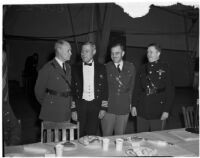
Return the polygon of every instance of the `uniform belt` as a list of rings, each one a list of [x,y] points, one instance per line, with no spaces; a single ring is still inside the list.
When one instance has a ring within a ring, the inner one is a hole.
[[[146,95],[148,95],[157,94],[165,91],[166,88],[162,88],[158,89],[156,89],[151,93]],[[143,92],[147,93],[148,92],[144,89],[143,88]]]
[[[48,89],[46,89],[46,92],[52,95],[58,96],[61,97],[66,97],[66,98],[70,96],[71,96],[71,91],[63,92],[58,92],[54,90]]]
[[[159,93],[166,91],[165,90],[165,88],[160,88],[159,90],[158,88],[156,92]]]

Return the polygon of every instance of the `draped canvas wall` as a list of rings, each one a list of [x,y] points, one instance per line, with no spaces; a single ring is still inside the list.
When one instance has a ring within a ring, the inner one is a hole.
[[[72,63],[77,61],[76,57],[80,54],[81,43],[89,39],[93,39],[101,49],[98,49],[97,55],[106,54],[106,50],[109,39],[110,31],[123,31],[126,37],[127,55],[127,59],[136,63],[136,66],[140,66],[142,62],[141,58],[146,52],[145,48],[149,43],[156,42],[160,43],[162,47],[166,50],[166,60],[171,63],[172,70],[175,75],[174,79],[176,86],[191,86],[191,81],[193,56],[198,54],[198,40],[199,34],[198,9],[188,6],[183,6],[180,4],[162,9],[152,6],[148,14],[143,17],[134,19],[124,13],[122,8],[114,4],[100,4],[78,4],[46,5],[12,6],[8,7],[4,20],[3,28],[5,37],[9,46],[9,63],[8,67],[9,71],[9,80],[16,80],[21,82],[21,75],[24,68],[25,60],[28,56],[38,52],[39,56],[39,60],[38,69],[47,61],[48,57],[53,51],[53,44],[56,39],[61,38],[65,38],[73,44],[72,52],[73,50]],[[182,16],[182,14],[173,14],[173,12],[182,13],[188,16]],[[187,23],[187,31],[185,25]],[[77,45],[79,50],[77,53]]]

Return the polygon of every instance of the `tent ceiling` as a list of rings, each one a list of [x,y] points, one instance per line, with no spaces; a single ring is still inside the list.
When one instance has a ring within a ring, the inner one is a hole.
[[[77,34],[85,33],[89,31],[91,20],[91,8],[92,4],[69,4],[71,5],[63,4],[57,4],[55,5],[14,5],[7,8],[6,14],[4,20],[4,28],[5,34],[15,35],[30,36],[51,37],[68,36],[73,34],[70,20],[68,6],[70,9],[73,21],[75,32]],[[179,4],[174,5],[167,7],[154,7],[172,14],[171,16],[181,15],[193,20],[198,20],[198,12],[199,14],[198,8],[194,8],[190,6],[186,6]],[[121,10],[120,17],[122,19],[117,19],[119,23],[114,23],[113,26],[115,28],[119,27],[121,20],[125,19],[126,20],[128,19],[130,23],[133,22],[138,22],[142,26],[141,21],[148,19],[143,17],[152,15],[149,20],[157,18],[155,14],[153,14],[155,9],[151,7],[150,13],[145,16],[140,18],[136,18],[137,20],[127,17],[128,15]],[[145,27],[139,27],[140,31],[145,33]],[[94,26],[93,30],[97,30],[95,19],[94,22]],[[118,18],[113,15],[113,19]],[[101,8],[105,8],[102,4]],[[101,12],[102,16],[105,13]],[[115,5],[115,8],[119,7]],[[158,24],[156,28],[158,30]]]
[[[51,38],[62,38],[77,35],[81,35],[88,36],[88,32],[97,32],[103,24],[105,18],[105,14],[108,3],[100,3],[100,4],[66,4],[32,5],[14,5],[4,6],[5,13],[3,27],[6,37],[21,36],[38,38],[41,37],[46,39]],[[127,37],[127,45],[146,46],[150,40],[159,41],[165,44],[166,48],[182,49],[185,44],[185,34],[187,33],[189,42],[192,49],[196,47],[195,41],[197,40],[199,33],[199,9],[191,6],[186,6],[178,3],[178,4],[166,7],[152,6],[151,7],[148,14],[140,18],[131,18],[128,14],[124,13],[122,8],[117,5],[113,5],[110,26],[112,30],[117,30],[125,32]],[[70,14],[71,12],[72,22],[71,24],[69,12]],[[80,41],[83,36],[79,36],[78,41]],[[185,24],[187,24],[187,32],[185,29]],[[72,24],[73,22],[74,33],[72,29]],[[94,11],[92,15],[92,7]],[[97,5],[99,10],[97,12]]]

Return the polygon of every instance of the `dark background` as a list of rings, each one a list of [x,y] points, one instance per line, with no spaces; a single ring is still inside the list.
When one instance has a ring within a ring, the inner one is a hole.
[[[23,76],[26,58],[36,52],[39,56],[37,71],[49,60],[53,57],[54,49],[54,42],[58,39],[66,39],[72,44],[72,51],[71,64],[80,61],[80,52],[82,43],[88,40],[94,41],[97,46],[97,53],[95,59],[101,61],[103,56],[103,63],[110,61],[110,55],[109,46],[114,41],[121,41],[125,46],[125,59],[134,63],[137,70],[145,62],[146,52],[146,46],[151,43],[156,42],[160,44],[162,48],[162,59],[169,64],[172,72],[173,80],[176,90],[174,104],[173,108],[171,112],[171,116],[167,124],[167,129],[184,127],[181,106],[194,106],[198,97],[198,89],[199,35],[199,9],[193,7],[180,4],[164,7],[151,6],[148,14],[139,18],[132,18],[117,5],[113,3],[102,3],[98,4],[73,4],[39,5],[4,5],[3,32],[3,42],[6,47],[7,58],[10,102],[17,119],[21,120],[22,136],[22,143],[28,143],[40,141],[40,121],[38,118],[40,107],[36,100],[33,92],[34,82],[30,82],[29,78]],[[130,117],[126,133],[132,133],[136,130],[134,124],[135,118]]]

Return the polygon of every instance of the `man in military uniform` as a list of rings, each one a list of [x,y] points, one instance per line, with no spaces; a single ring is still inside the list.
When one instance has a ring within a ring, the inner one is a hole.
[[[108,110],[105,116],[102,120],[102,127],[103,135],[105,136],[109,136],[113,134],[114,131],[115,135],[120,135],[124,134],[126,127],[131,107],[132,95],[132,91],[134,87],[135,77],[136,72],[135,67],[133,64],[127,61],[123,61],[123,57],[125,53],[123,45],[119,43],[115,43],[111,48],[111,57],[112,61],[108,63],[107,63],[106,67],[108,80],[109,93],[108,106]]]
[[[172,78],[171,78],[169,66],[167,64],[160,61],[161,50],[158,44],[152,44],[148,46],[147,53],[147,57],[149,62],[142,67],[138,72],[136,76],[136,85],[135,89],[133,93],[132,102],[132,115],[135,116],[137,115],[137,131],[139,132],[159,130],[163,129],[166,120],[169,116],[169,113],[173,104],[174,90],[172,83]]]
[[[37,99],[41,105],[40,118],[41,120],[48,121],[56,122],[69,121],[71,117],[71,113],[70,109],[71,105],[71,90],[70,86],[71,78],[71,70],[70,65],[66,62],[70,60],[71,54],[71,48],[70,44],[66,41],[62,40],[60,40],[55,43],[55,58],[46,64],[44,66],[39,72],[38,78],[36,82],[35,89],[35,94]]]
[[[102,119],[106,113],[107,107],[108,92],[107,87],[107,78],[105,66],[95,61],[94,60],[93,58],[96,52],[96,48],[94,44],[90,42],[86,42],[88,43],[83,44],[81,54],[82,62],[73,66],[72,67],[72,88],[73,92],[72,113],[72,119],[76,121],[77,119],[80,123],[80,135],[81,137],[85,135],[96,135],[99,125],[100,120],[98,119]]]

